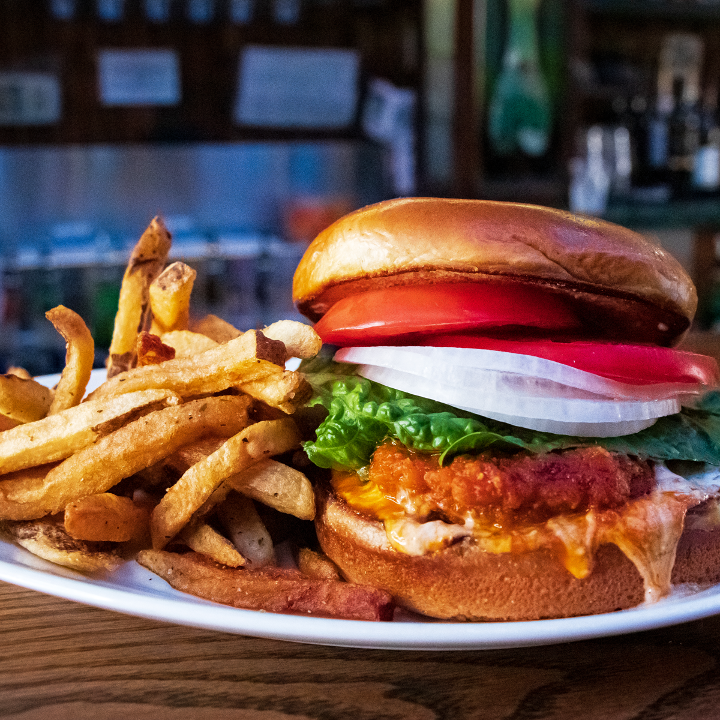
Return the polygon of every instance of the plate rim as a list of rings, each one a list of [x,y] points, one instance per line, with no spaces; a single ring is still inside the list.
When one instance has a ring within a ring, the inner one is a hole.
[[[235,608],[207,601],[171,588],[166,581],[130,560],[125,565],[146,574],[156,584],[154,593],[112,582],[113,571],[99,579],[60,567],[62,575],[21,562],[24,554],[35,565],[53,565],[8,542],[0,541],[0,550],[10,550],[18,559],[0,559],[0,579],[11,584],[75,602],[146,619],[202,629],[261,638],[337,647],[388,650],[487,650],[542,646],[615,636],[670,626],[705,618],[720,613],[720,587],[716,586],[682,597],[611,613],[571,618],[524,621],[468,623],[464,622],[424,621],[369,622],[262,612]]]

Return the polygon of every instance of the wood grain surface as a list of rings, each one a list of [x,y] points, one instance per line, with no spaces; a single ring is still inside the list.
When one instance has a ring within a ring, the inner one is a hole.
[[[498,720],[565,719],[640,720],[720,718],[720,617],[655,631],[555,646],[496,651],[460,652],[410,652],[339,649],[249,638],[149,621],[89,607],[0,583],[0,717],[29,720],[274,720],[306,718],[337,719],[429,720],[433,718]]]

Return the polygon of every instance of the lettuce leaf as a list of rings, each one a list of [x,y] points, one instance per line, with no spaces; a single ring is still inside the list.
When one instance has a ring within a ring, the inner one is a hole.
[[[636,434],[614,438],[583,438],[532,431],[463,412],[437,402],[392,389],[357,376],[352,366],[336,363],[321,357],[304,364],[301,368],[314,390],[312,405],[323,405],[329,413],[318,429],[316,441],[306,442],[304,447],[311,461],[321,467],[342,470],[357,470],[368,464],[375,448],[385,439],[394,439],[415,450],[440,453],[442,462],[454,455],[469,452],[477,453],[490,448],[508,452],[527,451],[536,453],[581,446],[601,446],[613,451],[656,460],[685,460],[720,465],[720,391],[709,392],[694,408],[684,408],[679,414],[659,419],[653,426]]]

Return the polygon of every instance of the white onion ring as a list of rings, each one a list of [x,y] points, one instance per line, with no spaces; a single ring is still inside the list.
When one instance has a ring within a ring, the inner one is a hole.
[[[501,393],[487,392],[482,388],[456,386],[404,372],[371,365],[360,365],[358,371],[359,375],[393,388],[438,401],[465,410],[490,417],[502,416],[504,421],[522,427],[537,429],[538,421],[543,421],[546,428],[550,422],[561,430],[547,430],[570,434],[586,434],[592,430],[594,436],[608,437],[635,432],[651,425],[659,417],[680,412],[680,403],[676,398],[648,401],[619,401],[604,399],[576,399],[523,395],[506,392]]]
[[[613,380],[547,359],[513,353],[492,350],[419,346],[376,346],[372,347],[351,347],[339,349],[334,358],[339,362],[373,365],[433,378],[440,377],[444,378],[451,373],[469,385],[499,381],[486,372],[508,373],[534,378],[608,398],[644,401],[660,400],[676,397],[683,401],[701,393],[705,387],[700,384],[672,383],[634,385]],[[553,387],[548,385],[548,392]]]
[[[576,423],[553,420],[530,418],[520,418],[499,413],[485,413],[485,417],[502,422],[532,430],[557,434],[588,438],[593,437],[618,437],[633,434],[652,426],[657,419],[630,421],[621,421],[610,423],[602,423],[580,422]],[[471,412],[475,411],[465,409]]]

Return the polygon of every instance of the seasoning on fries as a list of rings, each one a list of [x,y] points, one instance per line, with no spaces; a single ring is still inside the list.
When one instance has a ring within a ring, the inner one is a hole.
[[[139,332],[150,328],[150,285],[161,272],[167,258],[171,245],[171,236],[161,219],[155,217],[143,234],[133,250],[122,281],[119,301],[109,353],[108,377],[111,377],[133,366],[136,358],[135,353],[136,339]]]
[[[313,391],[301,373],[285,368],[289,358],[312,358],[322,344],[312,327],[286,319],[259,330],[242,331],[215,315],[192,318],[191,296],[196,271],[179,261],[165,267],[171,239],[161,219],[155,218],[137,243],[124,275],[105,382],[83,399],[94,360],[94,341],[80,315],[59,305],[46,315],[67,343],[66,364],[55,390],[47,389],[19,368],[0,377],[0,531],[9,539],[46,560],[84,572],[112,571],[131,556],[180,590],[221,603],[249,609],[371,620],[392,620],[393,600],[387,593],[344,582],[333,562],[309,546],[316,503],[312,484],[302,470],[300,443],[307,421],[300,409]],[[278,567],[295,557],[297,568]]]

